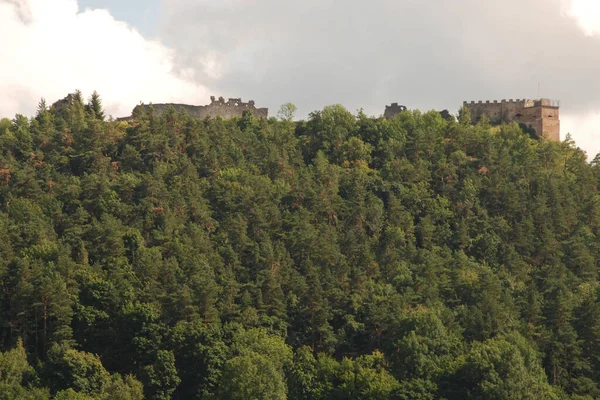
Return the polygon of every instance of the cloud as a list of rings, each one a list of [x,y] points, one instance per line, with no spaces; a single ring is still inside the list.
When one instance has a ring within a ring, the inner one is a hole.
[[[0,0],[0,35],[3,39],[0,72],[0,116],[12,117],[15,113],[33,114],[40,98],[44,97],[50,103],[77,89],[88,95],[97,90],[103,99],[106,110],[115,117],[128,115],[133,107],[141,101],[147,102],[183,101],[196,104],[208,99],[208,93],[205,87],[186,79],[184,70],[174,71],[175,52],[159,42],[146,39],[137,31],[123,22],[117,21],[105,10],[79,10],[77,0]]]
[[[412,108],[457,110],[464,100],[485,100],[539,97],[549,97],[561,100],[562,137],[571,132],[578,145],[594,156],[600,147],[600,83],[600,4],[595,0],[375,0],[368,2],[356,0],[162,0],[160,40],[149,40],[124,22],[116,21],[107,10],[80,10],[76,0],[0,0],[0,35],[4,38],[0,71],[0,116],[11,116],[17,112],[31,115],[41,96],[51,102],[79,88],[87,95],[98,89],[110,115],[126,116],[138,102],[169,102],[206,103],[210,94],[252,99],[274,111],[288,100],[298,105],[301,118],[328,104],[341,103],[351,110],[362,108],[369,114],[380,115],[387,103],[398,102]]]
[[[177,50],[177,66],[193,71],[196,81],[206,83],[225,96],[252,98],[259,104],[275,109],[289,100],[299,106],[299,114],[304,115],[327,104],[341,103],[351,110],[362,108],[370,114],[380,115],[386,104],[397,101],[411,108],[458,110],[463,100],[485,100],[539,97],[547,97],[562,100],[563,136],[571,129],[574,139],[592,155],[600,149],[594,116],[600,108],[600,80],[596,77],[600,66],[600,21],[598,0],[372,0],[315,0],[293,1],[267,0],[163,0],[162,38]]]
[[[600,3],[595,0],[572,0],[569,5],[568,14],[577,20],[582,29],[586,32],[587,35],[592,36],[600,34]]]

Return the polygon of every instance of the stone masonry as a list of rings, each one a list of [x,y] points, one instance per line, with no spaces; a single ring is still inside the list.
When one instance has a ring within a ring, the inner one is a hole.
[[[176,111],[186,111],[191,117],[200,119],[208,117],[215,117],[219,116],[223,118],[241,117],[245,111],[249,111],[258,117],[268,118],[268,108],[256,108],[253,99],[246,103],[241,101],[241,98],[229,98],[226,103],[222,96],[217,99],[211,95],[211,104],[203,106],[198,106],[182,104],[175,104],[171,103],[163,104],[153,104],[152,106],[156,115],[159,115],[165,112],[169,106],[173,106]],[[134,108],[133,114],[141,108],[148,108],[148,105],[139,105]]]
[[[403,111],[407,111],[407,107],[403,105],[399,105],[398,103],[393,103],[389,106],[385,105],[385,109],[384,116],[387,119],[391,119],[397,114]]]
[[[513,121],[533,129],[538,137],[543,137],[555,141],[560,141],[560,131],[559,110],[560,104],[558,101],[547,99],[537,99],[533,100],[525,99],[508,100],[479,102],[463,102],[463,105],[469,109],[472,123],[478,123],[485,114],[492,124],[508,123]]]
[[[389,106],[385,105],[384,117],[387,119],[392,119],[396,115],[402,112],[407,110],[407,107],[403,105],[399,105],[398,103],[393,103]],[[449,112],[448,110],[444,110],[439,112],[442,118],[449,120],[455,120],[453,116]]]

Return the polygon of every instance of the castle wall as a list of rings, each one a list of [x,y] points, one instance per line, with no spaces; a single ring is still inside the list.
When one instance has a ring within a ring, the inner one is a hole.
[[[535,129],[536,133],[541,131],[541,123],[542,115],[541,108],[531,106],[533,107],[527,107],[516,110],[516,112],[511,118],[507,118],[506,121],[509,122],[515,121],[515,122],[529,126]]]
[[[474,122],[479,122],[484,114],[489,118],[491,123],[501,123],[503,119],[503,111],[502,104],[496,101],[492,102],[487,101],[486,103],[480,101],[476,103],[472,101],[470,104],[466,104],[471,114],[471,120]]]
[[[547,106],[542,106],[541,111],[543,116],[541,119],[541,126],[540,130],[543,136],[551,140],[560,141],[560,126],[559,111],[559,107]]]
[[[182,104],[175,104],[171,103],[163,104],[153,104],[152,106],[156,115],[162,115],[170,105],[177,111],[184,111],[193,118],[203,119],[201,118],[211,117],[213,118],[218,116],[225,118],[241,117],[245,111],[249,111],[258,117],[268,118],[268,108],[256,108],[253,100],[246,103],[237,98],[230,98],[226,103],[222,97],[218,99],[211,95],[211,104],[204,106],[198,106]],[[134,108],[134,113],[141,108],[148,109],[149,105],[139,105]]]
[[[483,115],[487,116],[491,123],[496,124],[513,121],[518,118],[518,114],[523,114],[523,110],[525,106],[525,100],[518,99],[516,100],[510,99],[510,100],[478,102],[462,103],[469,108],[471,115],[471,120],[476,123],[480,121]]]
[[[398,114],[402,112],[407,110],[407,107],[403,105],[399,105],[398,103],[393,103],[389,106],[385,105],[384,118],[388,119],[392,119]],[[455,121],[455,117],[446,109],[446,110],[439,111],[441,117],[446,120],[451,121]]]
[[[549,99],[530,100],[524,99],[511,100],[476,102],[462,102],[470,110],[472,123],[478,123],[481,119],[483,115],[487,116],[491,123],[496,124],[512,122],[516,122],[533,128],[538,136],[547,138],[556,141],[560,141],[559,103]]]

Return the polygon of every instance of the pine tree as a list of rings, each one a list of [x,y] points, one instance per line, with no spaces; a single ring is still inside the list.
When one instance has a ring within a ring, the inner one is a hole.
[[[92,112],[95,117],[96,118],[102,121],[104,121],[105,117],[105,114],[102,106],[102,102],[100,96],[95,90],[91,96],[86,108],[91,112]]]

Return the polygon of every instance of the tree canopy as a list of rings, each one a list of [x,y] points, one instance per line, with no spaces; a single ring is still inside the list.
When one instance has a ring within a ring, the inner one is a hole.
[[[492,126],[487,122],[472,126],[467,110],[459,112],[459,121],[446,121],[436,112],[405,111],[390,120],[351,113],[338,104],[311,113],[306,121],[293,122],[293,104],[283,106],[279,118],[192,118],[171,108],[158,117],[150,106],[126,122],[107,119],[97,92],[86,102],[79,92],[60,110],[41,102],[33,119],[20,115],[0,122],[0,399],[419,399],[591,399],[600,397],[600,193],[600,163],[589,162],[569,137],[561,143],[535,139],[516,124]]]

